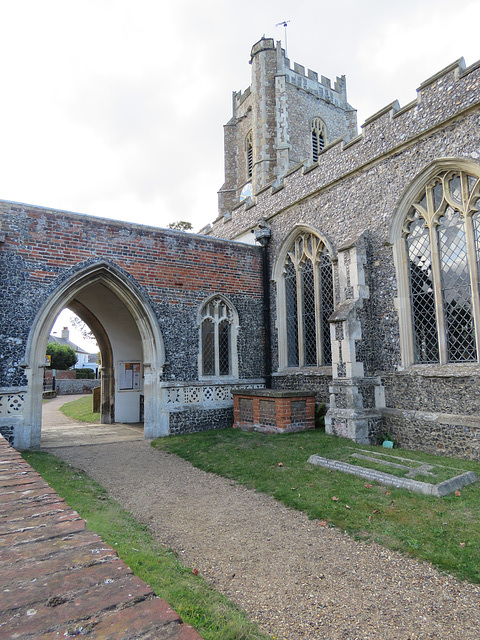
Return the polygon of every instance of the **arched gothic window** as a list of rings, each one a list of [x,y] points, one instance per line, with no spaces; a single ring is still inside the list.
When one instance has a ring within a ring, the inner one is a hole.
[[[311,130],[312,152],[312,161],[317,163],[319,154],[323,149],[325,145],[326,137],[326,128],[324,122],[319,118],[317,117],[312,119]]]
[[[203,305],[200,315],[200,369],[202,377],[212,377],[237,376],[236,349],[236,314],[231,306],[221,297],[217,296],[210,299]]]
[[[410,208],[403,226],[404,249],[408,270],[409,298],[413,354],[409,361],[420,363],[444,363],[477,362],[480,342],[480,307],[479,284],[480,256],[480,178],[463,171],[441,171],[421,191]]]
[[[286,341],[286,351],[280,355],[280,366],[297,367],[319,366],[331,364],[331,351],[330,328],[328,319],[334,309],[333,282],[332,263],[326,247],[320,238],[310,232],[302,232],[294,239],[287,252],[283,266],[283,278],[281,284],[284,303],[284,315],[280,324],[280,343]]]
[[[247,178],[251,178],[253,174],[253,135],[251,130],[247,135],[245,142],[245,146],[247,166]]]

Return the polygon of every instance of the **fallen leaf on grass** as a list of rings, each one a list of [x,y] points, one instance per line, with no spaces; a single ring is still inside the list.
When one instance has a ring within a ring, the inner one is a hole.
[[[278,465],[279,467],[283,467],[284,466],[283,463],[279,462]]]
[[[378,514],[381,512],[377,509],[374,509],[372,513],[374,514]]]
[[[461,492],[458,490],[455,491],[455,496],[457,497],[461,496]]]
[[[467,545],[466,544],[465,542],[461,542],[460,545],[461,548],[463,548]]]
[[[290,489],[295,490],[299,487],[293,487]]]
[[[320,526],[323,527],[327,526],[327,521],[323,520],[321,520],[317,523],[319,527]]]
[[[335,496],[334,497],[333,495],[332,500],[337,502],[338,500],[339,502],[339,498]]]
[[[347,509],[351,509],[351,508],[349,505],[345,505],[346,510]]]
[[[387,490],[386,495],[390,495],[390,493],[392,492],[388,491]]]
[[[367,482],[364,486],[368,489],[370,489],[374,486],[372,485],[368,483]]]
[[[192,574],[195,576],[197,576],[199,572],[197,568],[193,568],[195,569],[192,569]]]

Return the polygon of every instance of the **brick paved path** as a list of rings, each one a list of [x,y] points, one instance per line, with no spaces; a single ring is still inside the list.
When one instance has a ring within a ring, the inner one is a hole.
[[[201,640],[200,636],[177,615],[167,602],[158,598],[147,584],[133,575],[132,571],[98,535],[86,530],[85,523],[21,457],[0,437],[0,639],[36,639],[49,640],[79,636],[107,640],[141,639],[146,640]]]

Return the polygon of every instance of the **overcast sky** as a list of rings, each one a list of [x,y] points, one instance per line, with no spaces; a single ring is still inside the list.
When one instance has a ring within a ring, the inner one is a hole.
[[[463,55],[468,66],[480,58],[479,36],[480,8],[479,1],[405,0],[401,3],[376,0],[297,1],[225,0],[128,1],[116,0],[17,0],[2,2],[0,12],[1,25],[2,94],[0,102],[0,198],[14,201],[159,226],[178,220],[189,220],[196,231],[217,216],[217,191],[223,183],[223,125],[231,116],[231,91],[245,89],[250,83],[249,50],[263,35],[284,41],[284,29],[275,24],[290,19],[287,30],[289,58],[334,80],[337,75],[346,74],[349,103],[358,109],[358,124],[396,98],[402,105],[414,99],[420,82]]]

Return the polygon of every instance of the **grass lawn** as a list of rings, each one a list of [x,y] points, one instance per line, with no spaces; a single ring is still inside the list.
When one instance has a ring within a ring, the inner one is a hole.
[[[146,526],[139,523],[115,501],[110,498],[105,490],[85,473],[44,452],[23,452],[23,457],[87,522],[88,528],[99,533],[105,542],[115,548],[121,558],[129,565],[136,575],[148,583],[159,596],[167,600],[186,622],[194,626],[205,640],[268,640],[269,636],[262,634],[238,607],[206,584],[204,580],[179,562],[175,553],[157,544]]]
[[[442,498],[420,495],[404,490],[369,483],[364,479],[309,464],[307,460],[312,453],[331,459],[343,459],[347,448],[386,452],[380,447],[358,445],[340,438],[326,435],[322,430],[288,434],[271,435],[227,429],[157,439],[151,444],[157,448],[179,455],[197,467],[237,481],[257,491],[267,493],[288,506],[306,513],[310,518],[339,527],[358,539],[374,541],[387,547],[428,561],[460,578],[480,583],[480,483],[464,487],[458,496],[452,494]],[[398,450],[402,457],[436,465],[441,464],[464,471],[471,470],[480,475],[480,464],[475,462],[445,458],[404,450]]]
[[[100,423],[100,413],[95,413],[92,411],[93,405],[93,395],[88,395],[60,406],[60,411],[65,415],[69,417],[83,422],[94,423]]]

